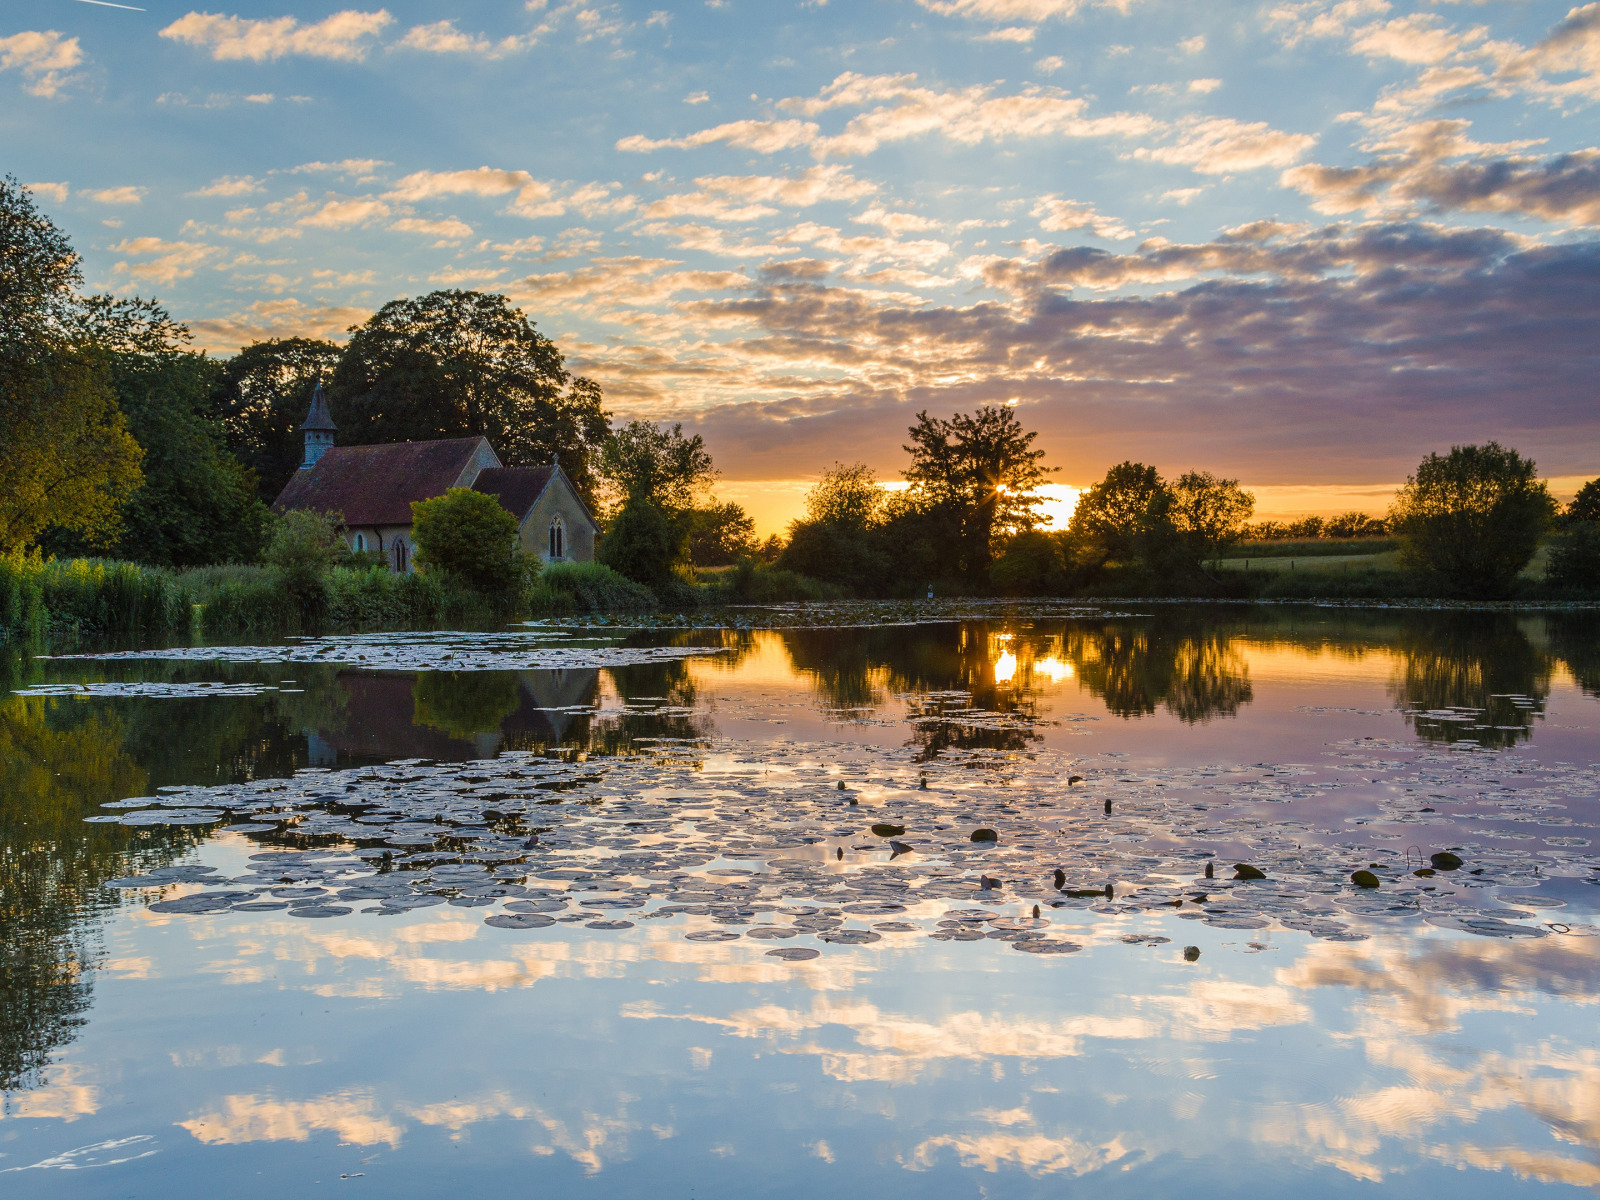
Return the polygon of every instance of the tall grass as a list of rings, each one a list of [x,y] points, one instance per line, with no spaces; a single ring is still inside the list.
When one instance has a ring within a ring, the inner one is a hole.
[[[582,563],[555,563],[544,566],[528,595],[528,608],[534,615],[549,616],[612,612],[645,612],[657,608],[657,598],[653,592],[598,562]]]
[[[0,556],[0,644],[133,634],[177,636],[249,633],[268,636],[320,629],[353,629],[383,627],[436,627],[442,624],[480,625],[510,616],[522,607],[522,596],[488,597],[453,578],[438,573],[397,575],[379,566],[336,568],[323,575],[318,589],[308,597],[291,589],[277,569],[255,566],[219,566],[180,571],[101,559],[50,560],[37,556]]]

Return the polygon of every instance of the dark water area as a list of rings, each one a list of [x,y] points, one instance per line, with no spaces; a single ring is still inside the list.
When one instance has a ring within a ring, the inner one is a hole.
[[[734,614],[721,628],[631,630],[535,625],[488,634],[355,636],[263,646],[119,648],[0,662],[0,1187],[17,1196],[275,1196],[319,1186],[406,1197],[485,1186],[573,1196],[1058,1195],[1350,1194],[1577,1195],[1600,1190],[1600,616],[1237,606],[1114,611],[982,605],[923,623],[870,606]]]

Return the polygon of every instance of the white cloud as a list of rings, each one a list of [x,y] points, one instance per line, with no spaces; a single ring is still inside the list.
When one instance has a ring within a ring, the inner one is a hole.
[[[49,182],[41,181],[26,183],[25,187],[36,195],[50,199],[58,203],[62,203],[67,199],[69,192],[69,186],[67,182]]]
[[[69,72],[83,61],[83,54],[77,37],[69,38],[54,30],[25,31],[0,39],[0,71],[16,69],[22,73],[25,90],[36,96],[54,97],[73,79]]]
[[[295,55],[343,61],[361,61],[370,49],[369,41],[394,21],[386,9],[372,12],[344,10],[311,25],[301,25],[295,17],[255,19],[192,11],[160,31],[160,36],[207,50],[216,61],[245,60],[260,62]]]
[[[1065,200],[1053,195],[1040,198],[1031,211],[1033,216],[1037,218],[1041,229],[1053,232],[1087,229],[1100,237],[1110,239],[1126,239],[1136,235],[1118,220],[1098,214],[1091,205],[1075,201]]]
[[[373,179],[380,168],[393,165],[385,160],[352,158],[333,162],[312,161],[284,170],[283,174],[331,174],[360,179]]]
[[[403,218],[392,223],[390,227],[394,231],[420,234],[438,238],[444,241],[457,241],[472,236],[473,230],[470,226],[459,220],[453,218],[432,220],[420,218]]]
[[[709,95],[707,91],[701,90],[687,95],[684,99],[684,103],[691,106],[701,104],[709,101]]]
[[[1178,42],[1178,49],[1183,53],[1189,55],[1199,54],[1205,50],[1208,41],[1204,35],[1196,35]]]
[[[816,158],[857,156],[871,153],[882,145],[935,132],[965,145],[1014,137],[1081,137],[1126,136],[1146,132],[1155,127],[1154,119],[1139,113],[1116,113],[1102,117],[1089,116],[1087,101],[1053,88],[1029,86],[1019,93],[1000,95],[981,85],[946,92],[919,86],[915,74],[868,76],[847,71],[812,97],[791,97],[780,102],[778,107],[810,118],[836,108],[865,108],[836,135],[824,135],[815,121],[794,119],[735,121],[676,138],[652,139],[638,134],[619,140],[617,150],[643,152],[664,148],[690,149],[719,142],[767,154],[796,147],[808,147]]]
[[[508,211],[520,216],[533,217],[561,215],[567,206],[555,198],[550,184],[534,179],[528,172],[483,166],[479,168],[444,172],[420,171],[403,177],[388,195],[389,199],[410,202],[448,195],[470,195],[485,196],[514,195]]]
[[[247,176],[221,176],[205,187],[189,194],[196,197],[234,197],[251,194],[262,190],[260,182],[253,177]]]
[[[126,240],[112,247],[114,252],[149,260],[141,263],[117,262],[113,270],[144,282],[166,286],[194,274],[194,268],[219,251],[215,248],[201,243],[181,241],[166,241],[157,237],[141,237]]]
[[[790,207],[805,207],[826,201],[853,200],[869,195],[877,189],[875,184],[855,178],[846,169],[836,166],[817,166],[790,177],[756,175],[746,176],[706,176],[695,179],[697,191],[667,196],[647,206],[644,211],[644,217],[655,219],[695,216],[728,221],[749,221],[775,214],[774,204]]]
[[[467,34],[457,29],[453,20],[447,19],[429,24],[415,26],[408,31],[398,44],[402,47],[426,52],[468,54],[488,58],[496,58],[528,49],[535,44],[536,38],[511,36],[495,41],[480,34]]]
[[[300,218],[299,225],[315,228],[336,229],[353,227],[390,214],[390,206],[378,199],[369,197],[331,198],[313,213]]]
[[[1245,123],[1228,118],[1204,118],[1185,123],[1177,143],[1155,148],[1142,147],[1134,151],[1132,157],[1147,161],[1189,165],[1204,174],[1222,174],[1268,166],[1287,166],[1295,161],[1316,143],[1315,136],[1289,133],[1274,129],[1264,122]]]
[[[141,186],[124,186],[91,190],[81,190],[80,194],[98,203],[114,205],[135,204],[140,203],[147,189]]]

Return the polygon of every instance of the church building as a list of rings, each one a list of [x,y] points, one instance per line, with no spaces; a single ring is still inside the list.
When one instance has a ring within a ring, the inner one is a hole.
[[[335,446],[336,429],[319,383],[302,429],[304,437],[304,461],[272,506],[278,514],[297,509],[341,514],[343,535],[352,550],[379,552],[395,572],[411,571],[414,546],[410,503],[439,497],[452,488],[468,488],[492,495],[518,520],[518,545],[546,562],[592,562],[599,526],[556,459],[539,467],[505,468],[484,436],[359,446]]]

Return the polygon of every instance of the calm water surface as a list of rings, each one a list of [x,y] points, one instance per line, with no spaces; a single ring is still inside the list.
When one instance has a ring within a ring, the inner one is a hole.
[[[1212,1196],[1217,1194],[1555,1196],[1600,1191],[1600,618],[1210,607],[1109,615],[1038,608],[918,625],[611,634],[538,628],[501,639],[349,638],[274,656],[15,659],[0,695],[0,1190],[7,1196],[454,1196],[476,1187],[558,1196]]]

